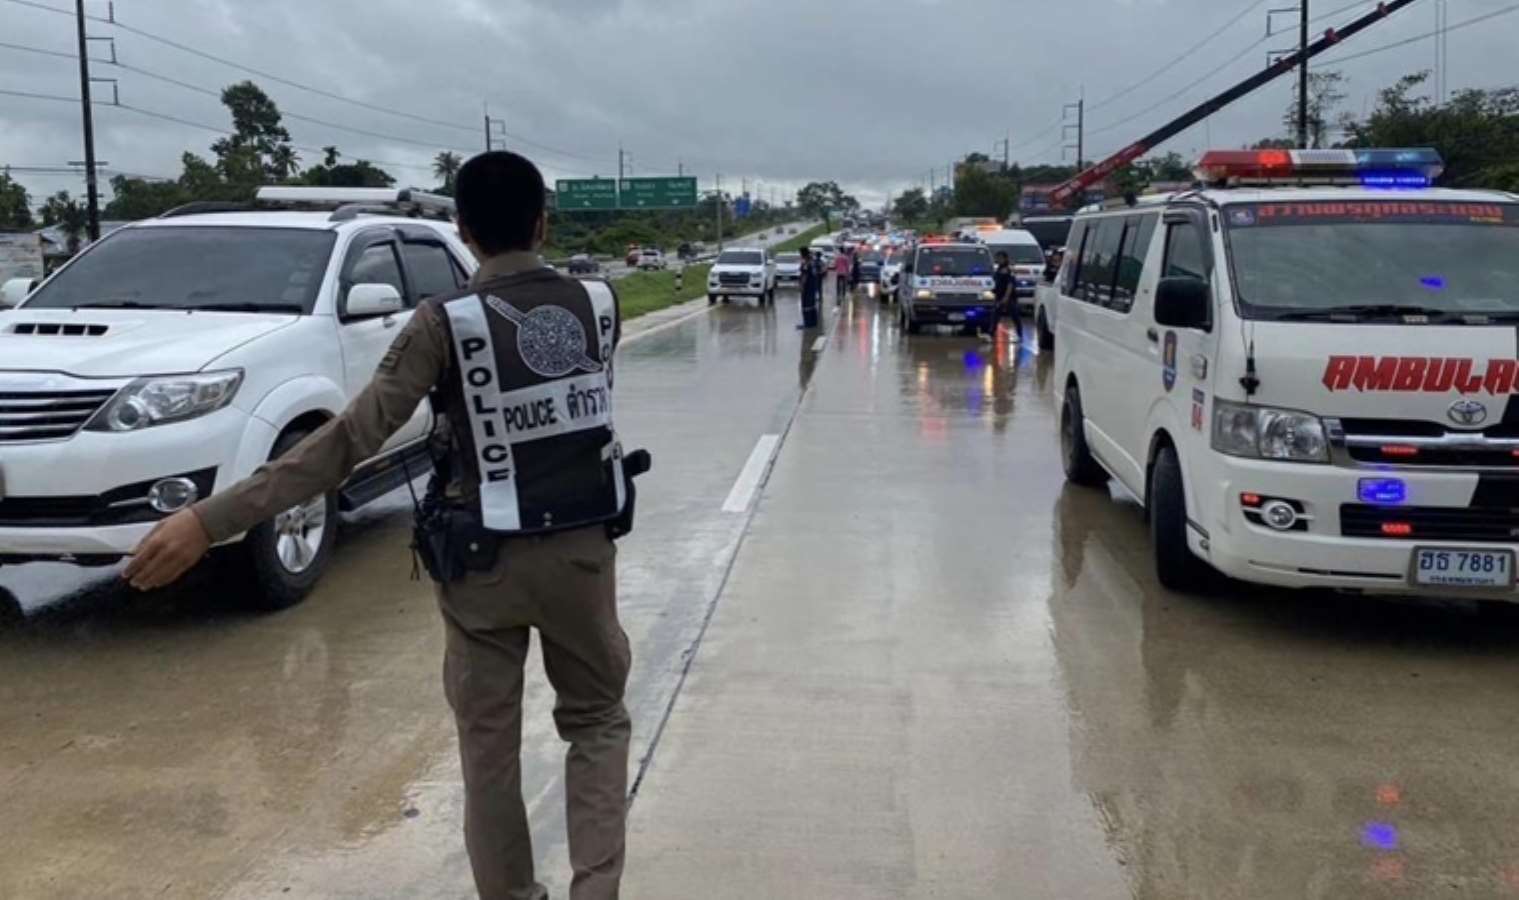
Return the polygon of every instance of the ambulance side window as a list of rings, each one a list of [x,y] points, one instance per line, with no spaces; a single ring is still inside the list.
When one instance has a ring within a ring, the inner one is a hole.
[[[1086,222],[1078,222],[1073,227],[1068,240],[1066,255],[1067,262],[1061,287],[1061,293],[1067,296],[1074,296],[1080,276],[1082,255],[1084,251],[1084,241],[1088,231]]]
[[[1113,296],[1112,308],[1126,312],[1132,307],[1143,273],[1143,267],[1159,218],[1158,214],[1132,216],[1127,220],[1121,254],[1118,263],[1116,285]]]
[[[1117,263],[1124,232],[1124,219],[1113,217],[1103,219],[1096,224],[1095,229],[1089,226],[1086,248],[1083,254],[1080,282],[1080,296],[1086,302],[1109,308],[1112,303]]]
[[[1164,270],[1164,276],[1168,278],[1181,277],[1207,281],[1208,277],[1201,239],[1196,226],[1189,224],[1171,224],[1168,231]]]

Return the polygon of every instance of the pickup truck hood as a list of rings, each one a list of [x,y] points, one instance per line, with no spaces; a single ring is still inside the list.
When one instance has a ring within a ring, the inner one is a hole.
[[[1369,419],[1408,419],[1440,424],[1454,431],[1491,427],[1500,423],[1512,403],[1514,422],[1519,419],[1519,343],[1514,326],[1452,326],[1377,324],[1259,323],[1253,325],[1257,372],[1262,384],[1253,401],[1262,404],[1301,410],[1324,416]],[[1240,371],[1220,383],[1232,386]],[[1225,335],[1222,339],[1239,341],[1239,335]]]
[[[117,377],[197,372],[228,351],[297,321],[296,315],[169,311],[165,310],[28,310],[24,307],[0,314],[0,369],[62,372],[81,377]]]
[[[710,270],[711,274],[734,273],[740,273],[756,275],[763,274],[765,270],[763,266],[757,265],[741,265],[725,264],[725,265],[713,265]]]

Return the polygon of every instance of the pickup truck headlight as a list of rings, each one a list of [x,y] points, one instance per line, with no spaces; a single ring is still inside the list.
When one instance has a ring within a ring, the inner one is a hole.
[[[1323,424],[1318,417],[1301,412],[1215,400],[1212,445],[1218,452],[1241,457],[1302,462],[1329,462],[1328,445]]]
[[[120,390],[86,425],[86,430],[112,432],[128,432],[163,424],[188,420],[214,412],[229,404],[243,380],[244,372],[240,369],[200,374],[139,378]]]
[[[935,298],[935,294],[934,291],[927,289],[918,289],[915,294],[915,299],[922,300],[931,300]]]

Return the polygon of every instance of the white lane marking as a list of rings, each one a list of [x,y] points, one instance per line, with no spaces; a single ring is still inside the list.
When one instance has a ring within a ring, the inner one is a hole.
[[[827,336],[819,336],[814,342],[812,346],[812,352],[817,353],[821,352],[827,344]]]
[[[738,477],[722,507],[723,512],[736,513],[746,512],[751,504],[780,441],[780,434],[767,434],[760,437]]]
[[[628,336],[621,339],[619,346],[634,342],[648,336],[677,326],[697,317],[707,314],[713,308],[709,306],[694,311],[688,314]]]

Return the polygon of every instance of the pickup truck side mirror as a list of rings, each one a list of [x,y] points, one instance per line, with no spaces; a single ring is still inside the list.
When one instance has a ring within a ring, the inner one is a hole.
[[[22,277],[9,279],[0,285],[0,309],[17,307],[28,296],[38,283],[37,280]]]
[[[403,310],[404,304],[402,297],[393,285],[381,283],[361,283],[352,286],[349,290],[346,303],[345,312],[348,317],[357,318],[394,314]]]
[[[1207,331],[1211,329],[1211,289],[1208,283],[1200,279],[1185,277],[1168,277],[1160,280],[1156,294],[1154,315],[1157,323],[1169,327]]]

